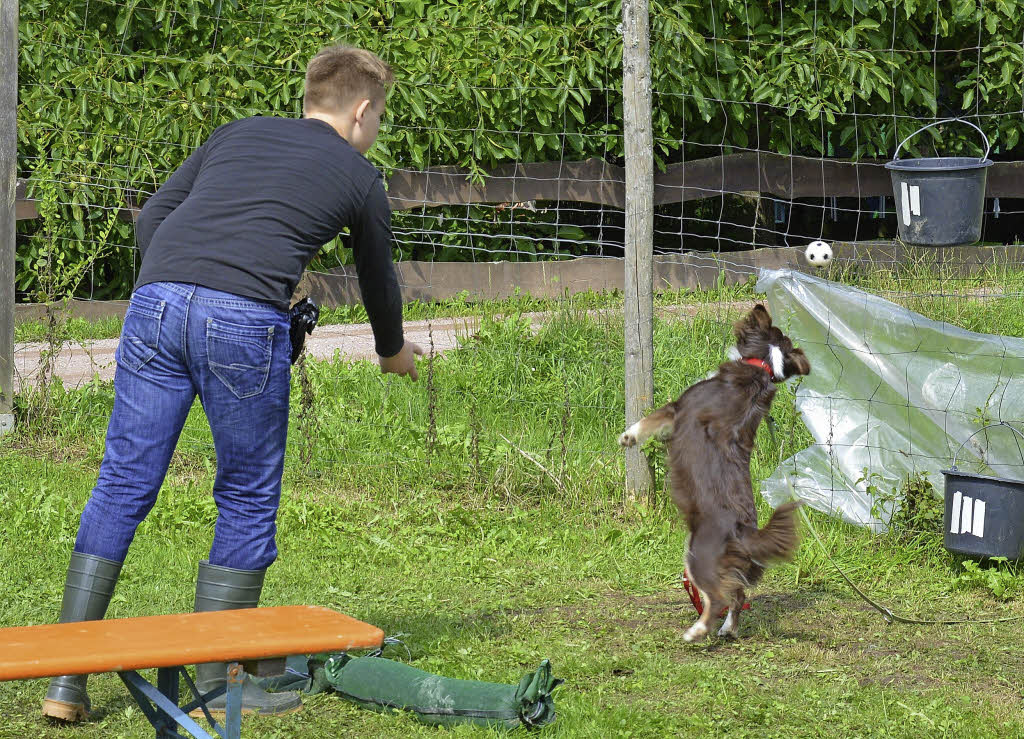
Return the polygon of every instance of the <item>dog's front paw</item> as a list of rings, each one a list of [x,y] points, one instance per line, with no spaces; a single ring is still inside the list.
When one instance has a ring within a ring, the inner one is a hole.
[[[706,625],[698,621],[699,622],[693,624],[685,633],[683,636],[684,641],[690,643],[698,641],[704,638],[708,632]]]
[[[632,425],[621,434],[618,439],[619,444],[624,447],[631,447],[637,445],[640,440],[640,421]]]

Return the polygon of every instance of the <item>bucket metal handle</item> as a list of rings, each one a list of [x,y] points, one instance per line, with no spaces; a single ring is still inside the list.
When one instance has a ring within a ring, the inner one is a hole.
[[[987,137],[982,130],[976,125],[965,119],[959,118],[949,118],[947,119],[939,120],[926,125],[920,128],[905,138],[897,147],[894,157],[894,161],[898,160],[900,150],[909,139],[929,128],[946,123],[955,122],[963,123],[970,126],[979,132],[984,140],[985,144],[985,152],[980,161],[987,161],[990,150],[990,143]]]
[[[987,429],[999,426],[1006,426],[1023,439],[1024,439],[1024,434],[1006,421],[1000,421],[1000,422],[986,425],[972,433],[960,446],[955,454],[951,470],[956,472],[957,468],[957,459],[959,454],[970,440],[979,433]],[[1018,442],[1018,449],[1022,456],[1022,462],[1024,462],[1024,451],[1022,451]]]

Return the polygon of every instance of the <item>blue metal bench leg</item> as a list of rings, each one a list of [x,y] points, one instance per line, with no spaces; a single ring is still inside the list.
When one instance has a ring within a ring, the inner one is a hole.
[[[230,663],[227,668],[227,688],[225,714],[225,739],[240,739],[241,725],[242,689],[244,674],[242,667],[239,663]]]
[[[132,695],[156,731],[156,739],[188,739],[176,730],[179,726],[195,739],[214,739],[214,735],[206,731],[187,714],[196,707],[203,707],[216,735],[224,739],[240,739],[241,727],[241,702],[244,673],[239,663],[228,664],[228,675],[224,727],[218,725],[205,709],[205,701],[219,695],[224,688],[217,689],[200,698],[194,683],[182,667],[159,668],[156,687],[148,682],[135,671],[129,671],[118,673]],[[182,673],[185,677],[191,691],[197,696],[196,700],[184,707],[179,707],[179,677]]]
[[[179,692],[178,669],[169,669],[165,668],[158,670],[157,688],[160,693],[167,698],[169,702],[175,706],[179,705]],[[177,722],[173,717],[164,714],[160,716],[159,725],[154,725],[158,736],[176,734]]]
[[[204,730],[177,705],[177,687],[178,671],[182,668],[161,668],[158,672],[158,684],[161,689],[145,680],[135,670],[118,673],[150,722],[155,727],[157,739],[184,739],[183,735],[177,732],[176,725],[180,727],[196,739],[213,739],[213,736]],[[173,699],[164,693],[164,688],[173,694]],[[240,739],[236,736],[225,735],[225,739]],[[173,688],[168,687],[173,683]]]

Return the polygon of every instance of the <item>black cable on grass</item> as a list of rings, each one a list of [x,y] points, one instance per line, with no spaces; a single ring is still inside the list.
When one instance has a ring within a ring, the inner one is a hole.
[[[1010,622],[1024,620],[1024,615],[996,618],[972,619],[917,619],[901,616],[895,613],[889,608],[875,601],[862,590],[845,572],[834,560],[810,520],[803,506],[798,509],[805,524],[810,531],[825,557],[828,561],[857,595],[881,614],[886,623],[898,622],[907,624],[928,625],[987,624]],[[791,422],[791,432],[783,438],[793,438],[792,427],[795,423],[795,413]],[[780,448],[779,465],[782,463],[785,448],[783,444]],[[798,497],[790,484],[791,499],[798,501]],[[774,437],[774,421],[770,425]]]

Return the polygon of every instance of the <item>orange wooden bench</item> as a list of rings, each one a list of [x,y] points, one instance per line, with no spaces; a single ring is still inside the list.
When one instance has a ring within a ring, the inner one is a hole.
[[[155,729],[157,737],[182,737],[177,730],[179,726],[197,739],[213,739],[187,713],[200,707],[215,732],[226,739],[240,738],[242,669],[257,677],[284,673],[285,659],[292,655],[337,652],[380,647],[385,639],[382,630],[327,608],[311,606],[285,606],[6,628],[0,629],[0,681],[117,671]],[[223,727],[216,723],[205,707],[205,702],[225,692],[223,687],[201,696],[184,666],[212,662],[228,662],[227,704]],[[195,699],[186,706],[178,706],[179,680],[183,676]],[[158,667],[158,678],[155,686],[139,676],[137,670]]]

